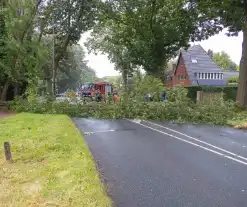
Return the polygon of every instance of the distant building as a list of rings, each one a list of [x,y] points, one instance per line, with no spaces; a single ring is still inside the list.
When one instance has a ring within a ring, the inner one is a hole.
[[[196,45],[191,47],[187,50],[181,50],[179,56],[176,66],[171,70],[167,72],[167,76],[166,85],[168,87],[172,87],[178,85],[189,86],[193,85],[214,86],[224,86],[228,83],[224,77],[224,73],[221,69],[212,59],[204,49],[200,45]]]

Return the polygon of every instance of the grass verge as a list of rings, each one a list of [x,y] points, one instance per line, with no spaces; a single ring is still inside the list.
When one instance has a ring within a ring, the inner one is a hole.
[[[70,118],[64,115],[44,115],[23,113],[15,116],[0,119],[0,158],[0,206],[68,206],[87,206],[92,207],[96,206],[105,207],[111,206],[111,202],[105,192],[95,167],[94,162],[85,142],[82,138],[80,133],[75,127]],[[3,141],[9,141],[11,145],[11,149],[14,162],[10,163],[5,162],[3,148]]]
[[[247,111],[241,111],[243,112],[236,113],[233,118],[234,119],[228,120],[228,124],[233,127],[237,129],[247,129]]]

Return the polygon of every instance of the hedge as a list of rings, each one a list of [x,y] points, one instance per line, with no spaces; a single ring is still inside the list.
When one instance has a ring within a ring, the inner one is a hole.
[[[188,90],[188,95],[187,95],[192,101],[196,102],[196,99],[197,91],[210,92],[223,92],[224,94],[224,100],[231,100],[235,101],[236,100],[237,90],[237,86],[228,86],[224,87],[216,86],[189,86],[185,88],[189,89]]]

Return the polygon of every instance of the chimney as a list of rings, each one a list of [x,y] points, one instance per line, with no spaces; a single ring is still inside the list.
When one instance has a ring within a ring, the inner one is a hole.
[[[207,53],[211,59],[212,57],[213,59],[213,51],[209,49]]]

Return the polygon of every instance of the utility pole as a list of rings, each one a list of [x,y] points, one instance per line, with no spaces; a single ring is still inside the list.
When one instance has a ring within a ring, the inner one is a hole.
[[[53,42],[52,46],[53,44],[52,48],[53,46],[52,51],[52,89],[53,95],[56,95],[56,74],[55,59],[55,25],[54,16],[52,17],[53,29]]]

